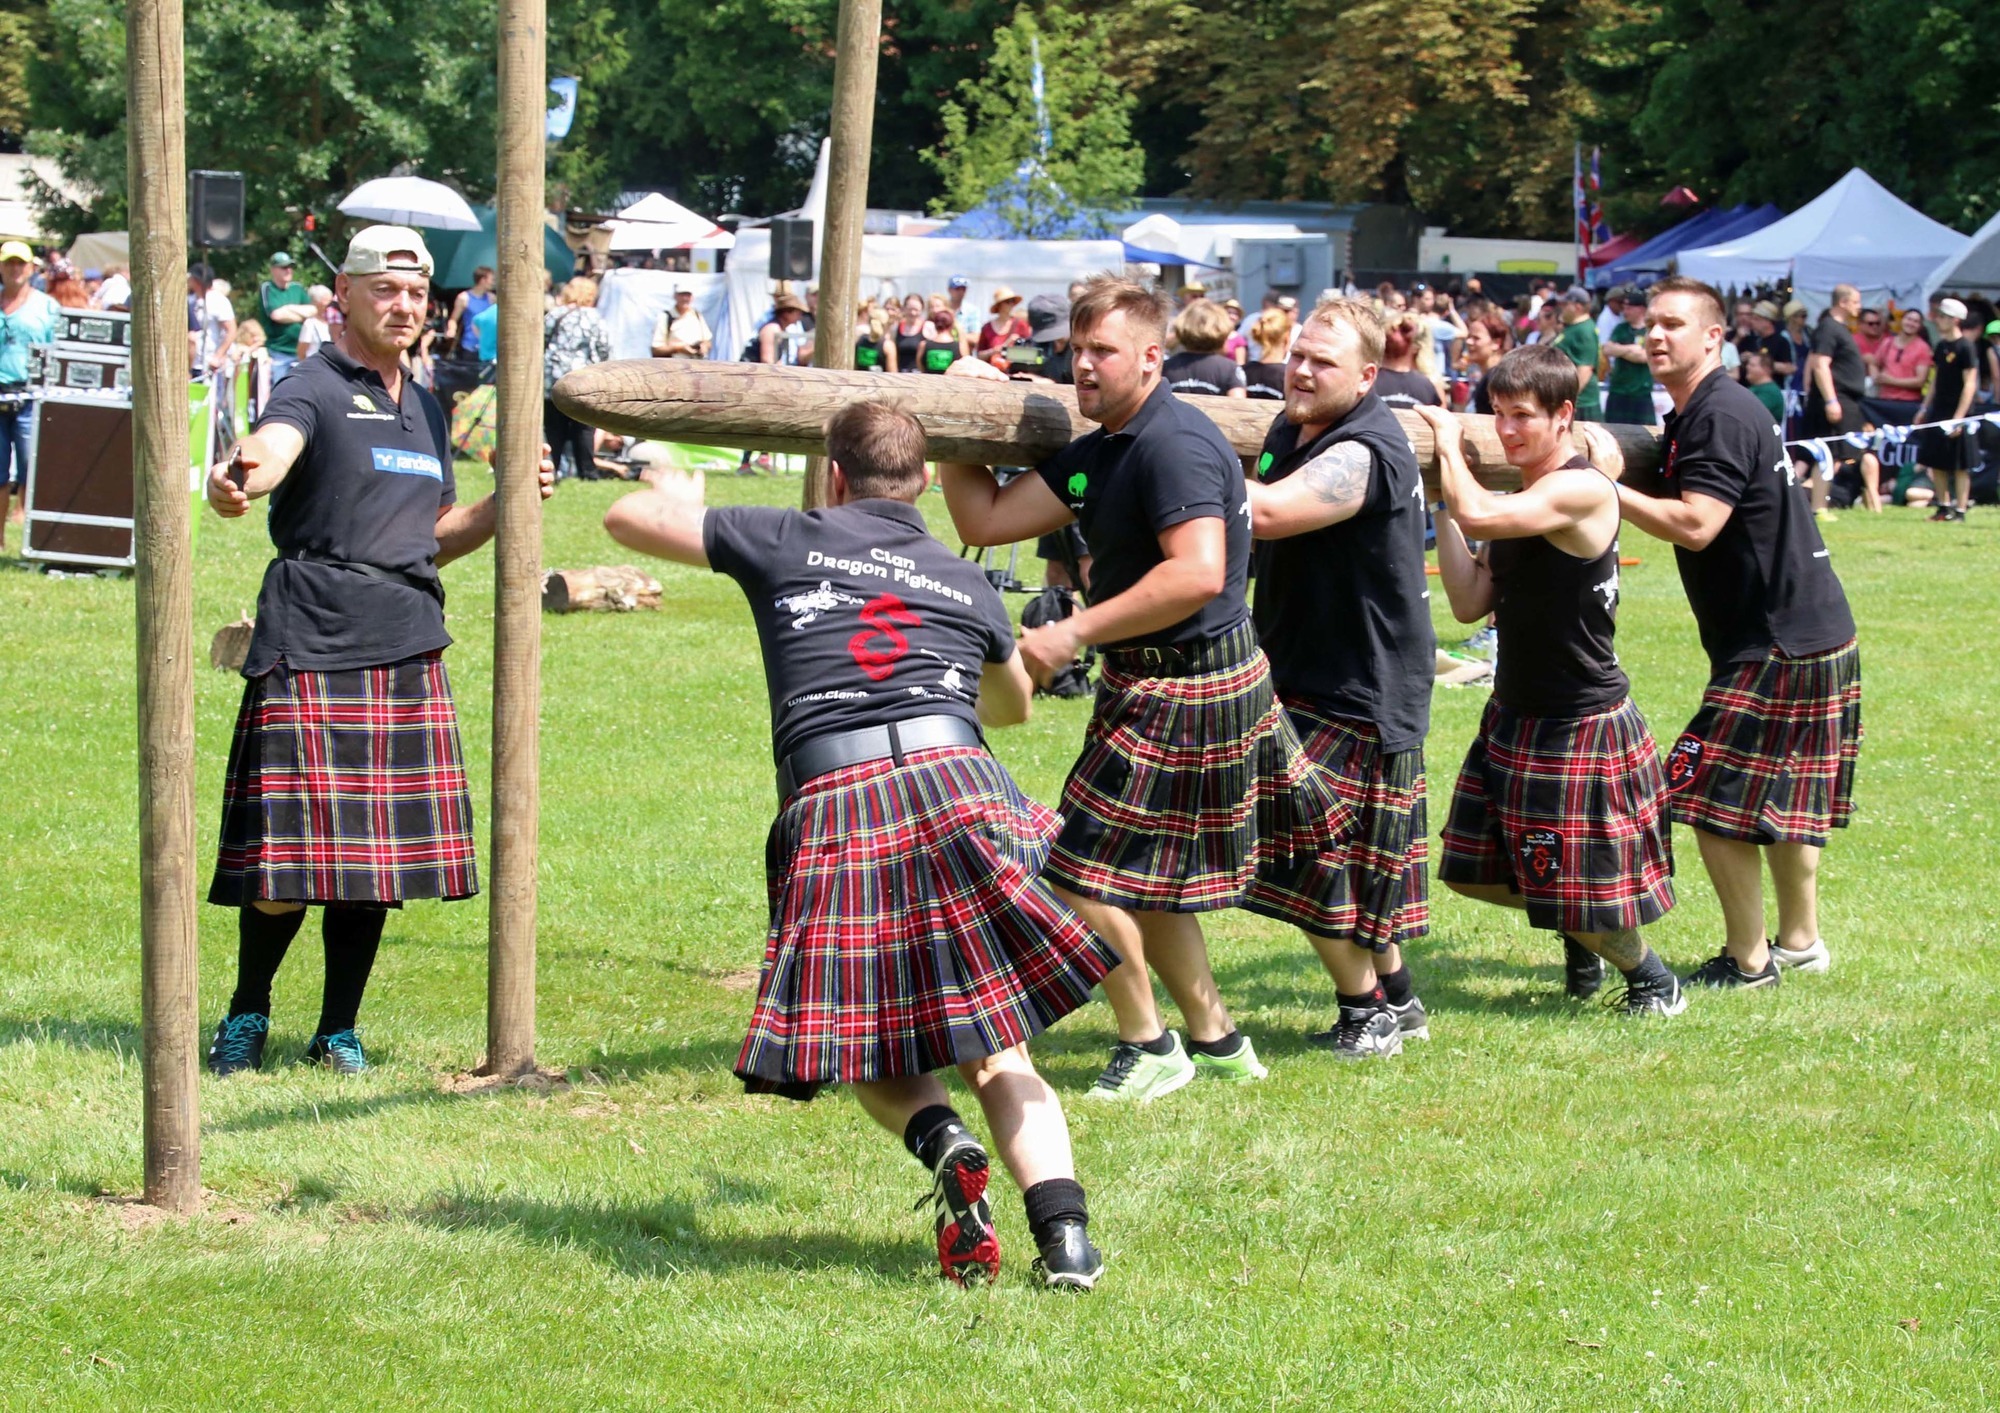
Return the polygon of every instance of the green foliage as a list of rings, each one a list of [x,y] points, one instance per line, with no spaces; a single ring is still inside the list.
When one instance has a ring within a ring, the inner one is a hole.
[[[567,76],[579,79],[576,110],[569,135],[548,148],[548,202],[552,209],[608,210],[622,187],[608,147],[597,138],[615,110],[619,86],[632,60],[630,38],[620,16],[617,0],[553,0],[549,8],[548,76]]]
[[[1004,188],[1003,215],[1023,234],[1061,226],[1082,208],[1120,208],[1136,193],[1143,171],[1143,153],[1131,138],[1135,99],[1111,70],[1113,47],[1108,17],[1081,13],[1051,2],[1038,10],[1021,4],[1008,24],[994,33],[992,51],[980,75],[958,85],[958,97],[942,106],[943,138],[927,156],[945,180],[946,189],[935,210],[968,210]],[[1033,49],[1039,42],[1050,140],[1044,153],[1033,89]]]
[[[1970,231],[2000,207],[2000,106],[1993,101],[1990,56],[1991,7],[1976,0],[1795,0],[1779,7],[1744,0],[1660,0],[1610,28],[1579,70],[1599,98],[1600,117],[1591,128],[1618,160],[1611,211],[1621,214],[1620,188],[1656,192],[1685,181],[1714,204],[1772,201],[1794,208],[1856,165],[1936,219]]]
[[[30,102],[28,71],[41,35],[47,9],[46,0],[0,0],[0,134],[18,136],[27,129]]]

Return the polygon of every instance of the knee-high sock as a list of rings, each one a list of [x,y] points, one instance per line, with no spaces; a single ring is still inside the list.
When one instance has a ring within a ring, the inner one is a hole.
[[[328,906],[324,911],[322,932],[325,951],[325,987],[317,1034],[329,1035],[355,1027],[362,997],[372,969],[387,916],[386,909],[378,907]]]
[[[291,942],[300,929],[305,915],[303,909],[273,914],[248,905],[239,908],[239,950],[237,983],[229,1008],[229,1015],[256,1014],[269,1015],[271,1003],[271,987]]]

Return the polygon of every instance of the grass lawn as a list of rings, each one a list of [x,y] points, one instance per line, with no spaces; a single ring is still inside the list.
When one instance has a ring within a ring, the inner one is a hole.
[[[1011,1188],[996,1203],[1009,1273],[996,1288],[962,1293],[935,1279],[921,1171],[842,1095],[804,1107],[744,1096],[731,1076],[765,924],[761,845],[772,808],[766,703],[748,611],[730,581],[663,566],[665,612],[545,620],[539,1058],[569,1081],[548,1091],[459,1092],[484,1043],[485,902],[414,906],[393,917],[361,1023],[377,1068],[353,1081],[294,1064],[318,1013],[318,923],[309,922],[278,985],[268,1071],[203,1087],[205,1215],[153,1222],[124,1202],[140,1185],[132,583],[52,578],[0,564],[0,1407],[958,1407],[1979,1408],[2000,1402],[1995,833],[2000,797],[1993,603],[2000,511],[1962,526],[1928,526],[1912,511],[1844,516],[1827,534],[1863,628],[1868,728],[1856,822],[1827,853],[1822,914],[1836,969],[1745,996],[1700,995],[1680,1020],[1639,1026],[1563,1003],[1555,938],[1446,894],[1413,964],[1436,1038],[1392,1061],[1344,1067],[1301,1040],[1330,1019],[1332,987],[1295,934],[1235,912],[1209,926],[1221,988],[1273,1070],[1256,1088],[1198,1085],[1145,1110],[1070,1106],[1079,1167],[1110,1268],[1093,1297],[1054,1298],[1026,1284],[1031,1245]],[[1705,671],[1668,548],[1628,534],[1620,648],[1655,734],[1670,741],[1694,708]],[[490,784],[491,558],[449,568],[454,679],[481,816]],[[197,642],[253,603],[268,546],[258,525],[203,520],[196,549]],[[1032,794],[1053,801],[1082,732],[1085,703],[1047,703],[995,744]],[[239,681],[203,667],[196,681],[203,885]],[[548,508],[548,564],[625,563],[597,525],[614,487],[570,484]],[[1681,834],[1681,905],[1649,936],[1681,970],[1714,952],[1721,924],[1690,838]],[[1101,1002],[1063,1023],[1035,1052],[1066,1098],[1094,1076],[1114,1032]],[[1435,824],[1485,695],[1440,691],[1429,754]],[[234,914],[202,910],[202,1020],[212,1027],[233,980]],[[719,479],[713,500],[791,502],[798,481]]]

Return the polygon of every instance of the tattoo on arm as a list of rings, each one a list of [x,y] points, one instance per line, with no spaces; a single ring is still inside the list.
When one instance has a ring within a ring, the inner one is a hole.
[[[1354,442],[1340,442],[1306,464],[1299,473],[1307,489],[1323,504],[1339,506],[1358,504],[1366,495],[1373,456],[1365,446]]]

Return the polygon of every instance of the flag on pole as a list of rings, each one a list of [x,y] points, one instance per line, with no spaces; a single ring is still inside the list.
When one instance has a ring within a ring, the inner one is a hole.
[[[1573,199],[1575,226],[1575,242],[1580,254],[1579,265],[1585,267],[1590,266],[1593,248],[1611,240],[1611,233],[1603,218],[1601,204],[1601,149],[1594,147],[1587,176],[1581,160],[1581,144],[1576,143],[1573,150]]]

